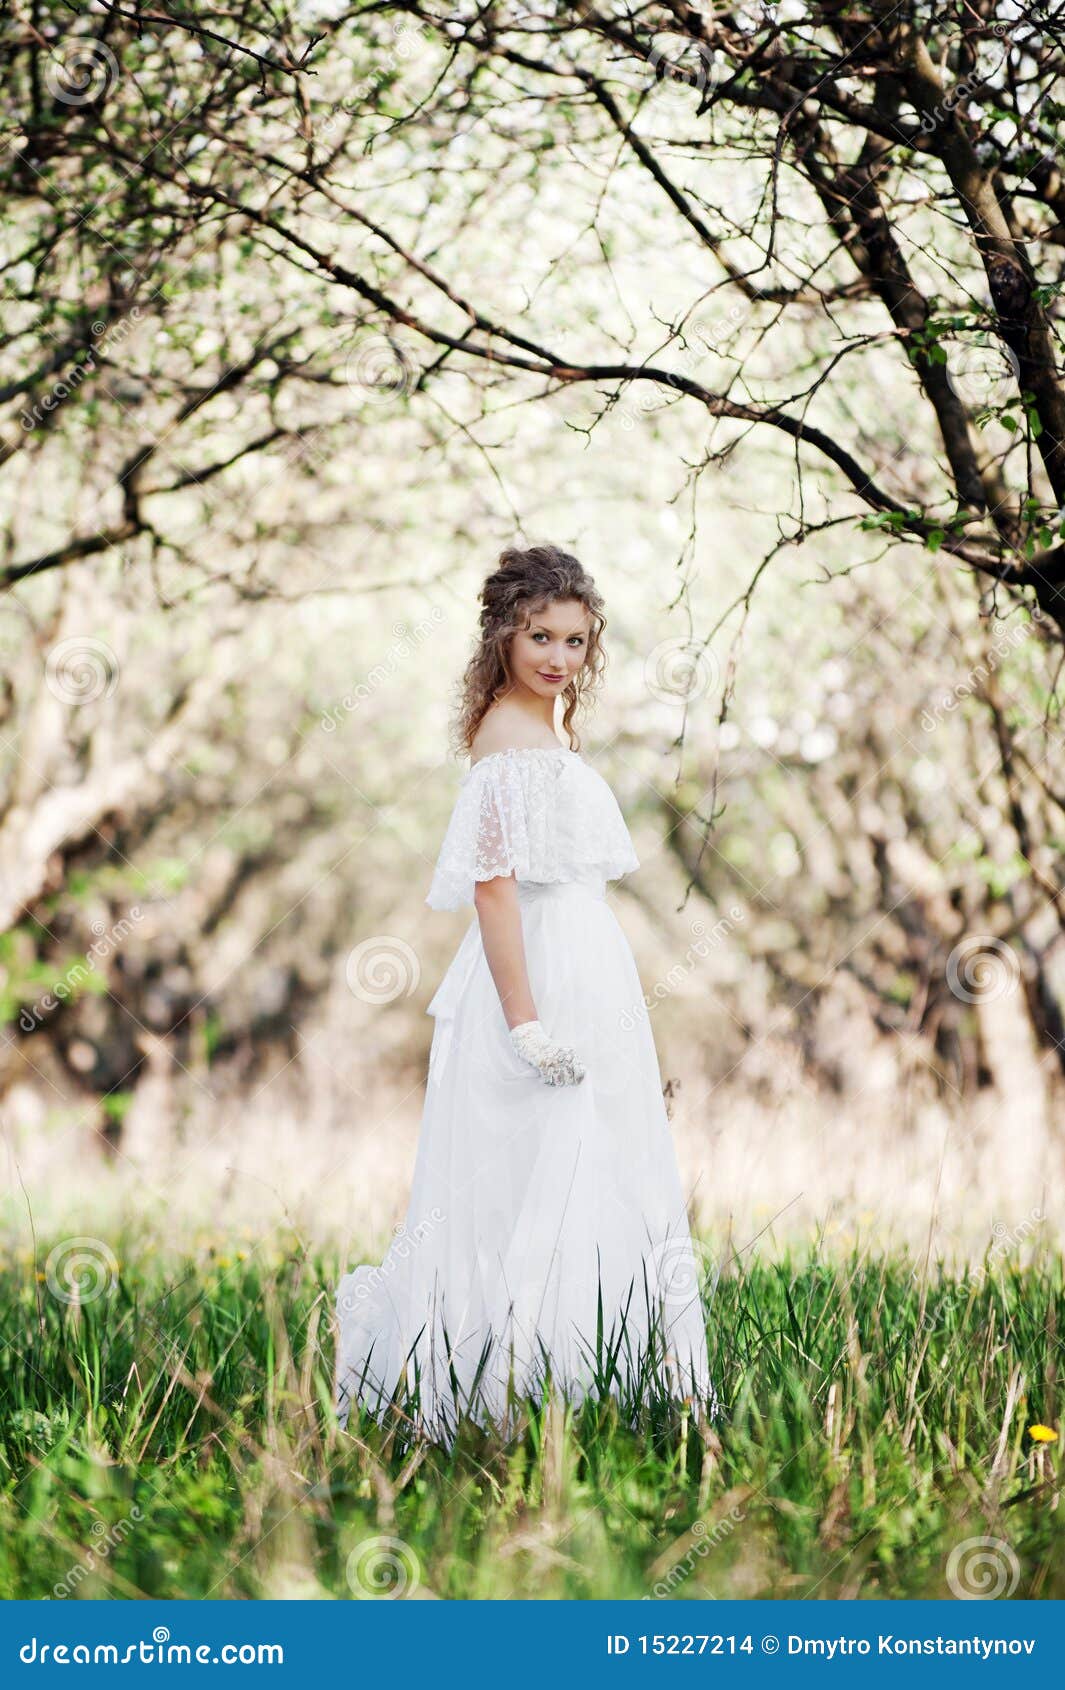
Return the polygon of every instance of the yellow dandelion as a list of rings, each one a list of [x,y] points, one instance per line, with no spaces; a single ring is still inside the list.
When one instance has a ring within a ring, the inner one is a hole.
[[[1057,1441],[1058,1435],[1056,1430],[1041,1424],[1036,1424],[1028,1427],[1028,1435],[1037,1442],[1046,1443]]]

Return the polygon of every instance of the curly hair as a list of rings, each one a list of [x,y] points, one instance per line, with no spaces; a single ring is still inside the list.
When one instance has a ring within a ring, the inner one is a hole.
[[[603,601],[591,577],[575,557],[557,546],[545,544],[522,549],[509,546],[500,553],[496,569],[486,578],[480,591],[480,639],[462,677],[460,703],[451,731],[459,754],[468,753],[478,726],[491,705],[514,687],[508,652],[514,633],[529,625],[532,611],[541,611],[557,600],[579,600],[592,617],[585,662],[563,691],[564,704],[563,726],[574,750],[581,748],[573,724],[574,716],[593,702],[607,664],[601,636],[606,624]]]

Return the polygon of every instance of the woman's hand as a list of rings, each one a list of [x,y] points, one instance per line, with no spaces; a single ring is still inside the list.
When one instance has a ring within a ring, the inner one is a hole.
[[[550,1039],[538,1019],[524,1022],[510,1029],[509,1036],[516,1053],[538,1071],[547,1085],[578,1085],[585,1076],[585,1070],[575,1051]]]

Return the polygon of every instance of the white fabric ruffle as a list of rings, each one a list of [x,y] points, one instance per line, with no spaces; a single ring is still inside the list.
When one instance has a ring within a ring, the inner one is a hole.
[[[546,884],[599,878],[613,880],[640,867],[631,837],[612,790],[596,769],[575,752],[562,748],[513,748],[483,756],[464,775],[444,837],[425,904],[436,910],[453,910],[473,902],[474,883],[513,873],[518,880]]]

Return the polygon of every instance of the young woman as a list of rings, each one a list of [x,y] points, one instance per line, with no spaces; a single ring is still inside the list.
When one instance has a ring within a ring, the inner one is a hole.
[[[608,1389],[630,1413],[652,1397],[690,1400],[697,1412],[715,1413],[696,1260],[663,1098],[658,1061],[632,951],[607,899],[607,883],[640,866],[625,821],[602,774],[556,733],[557,699],[563,700],[561,729],[572,743],[574,716],[597,686],[604,664],[602,599],[578,560],[554,546],[505,551],[483,587],[480,643],[465,673],[457,739],[472,761],[460,785],[426,901],[435,910],[473,905],[476,913],[427,1011],[435,1018],[419,1147],[406,1219],[380,1268],[360,1266],[339,1283],[337,1409],[343,1427],[355,1401],[381,1416],[394,1401],[420,1432],[449,1442],[462,1415],[512,1431],[523,1399],[552,1386],[573,1400]]]

